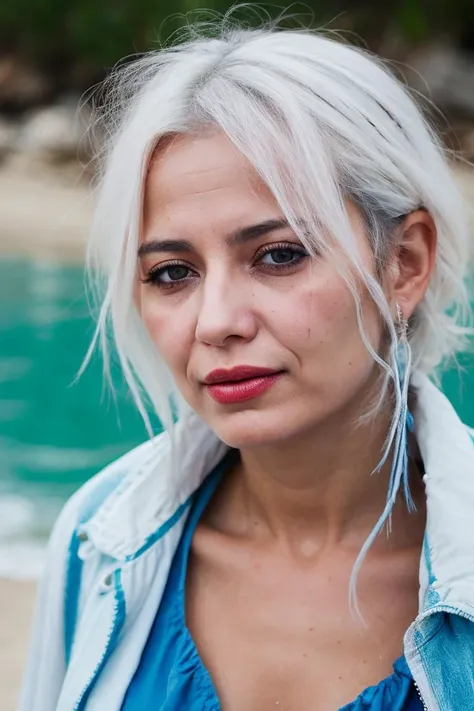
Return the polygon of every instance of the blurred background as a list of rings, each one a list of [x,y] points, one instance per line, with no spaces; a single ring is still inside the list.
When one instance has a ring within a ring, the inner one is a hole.
[[[73,382],[94,328],[85,295],[83,269],[84,247],[94,199],[91,183],[93,169],[84,138],[89,112],[84,92],[98,83],[119,59],[156,47],[187,21],[183,14],[203,7],[193,0],[0,0],[0,668],[0,709],[13,710],[21,670],[35,584],[44,562],[45,544],[52,524],[66,498],[94,472],[147,437],[118,373],[116,402],[104,387],[99,356],[78,382]],[[436,120],[448,146],[462,153],[468,161],[474,157],[474,4],[473,0],[386,0],[382,3],[359,0],[320,0],[290,7],[290,13],[304,24],[342,30],[351,41],[365,46],[393,62],[412,87],[429,98],[441,111]],[[468,355],[460,358],[460,368],[449,368],[441,384],[466,422],[474,427],[474,359]],[[467,163],[455,171],[469,201],[474,197],[474,176]],[[237,13],[252,25],[265,15],[249,3]],[[230,5],[227,1],[208,0],[204,6],[211,11],[225,11]],[[264,5],[267,16],[279,15],[286,4]]]

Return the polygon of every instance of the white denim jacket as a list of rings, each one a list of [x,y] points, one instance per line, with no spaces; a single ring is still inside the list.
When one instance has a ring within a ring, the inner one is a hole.
[[[192,494],[226,453],[227,447],[215,437],[197,416],[193,416],[184,430],[177,424],[176,449],[178,456],[177,474],[165,476],[163,463],[170,454],[168,436],[164,434],[126,454],[84,485],[67,503],[56,524],[51,537],[47,569],[39,591],[35,625],[20,703],[20,711],[119,711],[125,693],[138,664],[165,587],[171,563],[185,523]],[[404,652],[424,704],[429,711],[474,711],[474,445],[472,432],[462,424],[446,397],[424,376],[416,373],[411,380],[418,394],[414,428],[424,464],[427,499],[427,525],[420,565],[419,614],[404,636]]]

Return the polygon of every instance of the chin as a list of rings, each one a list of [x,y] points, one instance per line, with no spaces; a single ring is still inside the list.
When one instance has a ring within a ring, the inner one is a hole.
[[[230,414],[221,418],[214,418],[206,420],[211,428],[221,440],[231,447],[238,449],[245,449],[280,445],[284,442],[296,437],[308,428],[308,423],[298,425],[290,413],[284,414],[281,407],[277,413],[273,415],[267,411],[246,411]]]

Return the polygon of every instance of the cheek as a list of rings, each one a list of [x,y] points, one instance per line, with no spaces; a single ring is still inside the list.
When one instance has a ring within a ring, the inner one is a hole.
[[[284,334],[286,346],[295,353],[305,371],[318,371],[327,381],[340,378],[346,373],[350,377],[354,377],[357,370],[366,371],[374,362],[361,339],[353,296],[340,277],[333,277],[314,285],[308,285],[294,293],[294,298],[287,298],[278,311],[278,315],[285,314],[283,318],[279,320],[281,333]],[[369,341],[377,351],[380,335],[375,307],[367,300],[362,302],[366,330]]]
[[[274,311],[290,340],[300,347],[312,349],[318,344],[322,345],[327,344],[339,339],[342,335],[347,336],[350,331],[355,320],[355,310],[352,296],[338,284],[334,283],[330,278],[323,282],[319,282],[316,286],[311,284],[301,286],[286,296]]]
[[[141,305],[140,314],[146,329],[155,346],[177,380],[180,380],[185,371],[193,339],[193,331],[192,324],[185,311],[159,304],[151,297],[142,293],[140,301]]]

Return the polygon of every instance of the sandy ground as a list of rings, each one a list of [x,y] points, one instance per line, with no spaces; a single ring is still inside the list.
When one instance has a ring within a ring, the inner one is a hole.
[[[35,583],[0,580],[0,711],[15,711],[17,704],[21,679],[27,647],[35,598]]]
[[[19,156],[0,166],[0,252],[17,256],[26,256],[53,261],[73,261],[82,260],[93,208],[93,198],[90,186],[79,167],[71,166],[48,168],[40,162],[31,161],[27,163]]]

